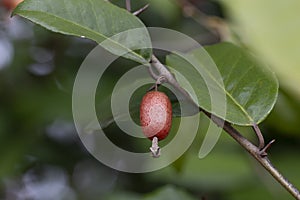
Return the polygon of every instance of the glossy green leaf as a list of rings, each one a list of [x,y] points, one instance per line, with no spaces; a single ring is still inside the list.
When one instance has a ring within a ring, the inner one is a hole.
[[[257,62],[253,57],[249,55],[241,48],[229,43],[221,43],[216,45],[205,47],[206,50],[214,61],[223,80],[219,80],[215,75],[210,73],[211,69],[207,66],[202,64],[202,60],[206,59],[199,49],[194,50],[188,54],[180,55],[172,54],[167,57],[167,65],[177,70],[188,79],[194,88],[198,99],[198,105],[204,109],[220,117],[224,118],[231,123],[239,125],[251,125],[260,123],[271,111],[276,101],[278,90],[278,83],[274,74],[269,69]],[[210,86],[218,93],[226,95],[226,118],[222,114],[211,110],[211,103],[210,94],[203,76],[205,76],[209,79],[211,84]],[[189,58],[194,58],[203,69],[204,73],[200,76],[189,62]]]
[[[78,0],[67,1],[55,0],[27,0],[22,3],[14,10],[13,15],[19,15],[52,31],[64,34],[78,36],[84,38],[88,38],[99,43],[106,41],[100,45],[116,55],[122,55],[125,57],[140,63],[147,63],[151,55],[151,43],[149,35],[143,23],[136,17],[125,10],[114,5],[107,1],[101,0],[90,0],[86,1]],[[127,31],[123,34],[118,34],[125,31]]]

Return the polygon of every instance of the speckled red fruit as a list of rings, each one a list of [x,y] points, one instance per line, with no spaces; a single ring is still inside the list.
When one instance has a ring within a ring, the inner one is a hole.
[[[140,107],[140,121],[142,128],[142,130],[146,137],[150,138],[151,139],[155,136],[160,140],[164,139],[168,134],[170,130],[172,121],[172,106],[170,101],[167,95],[162,92],[156,91],[152,91],[147,93],[146,93],[143,98]]]

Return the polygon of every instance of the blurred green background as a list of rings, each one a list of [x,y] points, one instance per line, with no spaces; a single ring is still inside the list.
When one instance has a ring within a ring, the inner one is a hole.
[[[96,45],[94,42],[84,39],[55,34],[18,17],[10,18],[10,11],[1,2],[0,13],[0,183],[0,199],[117,199],[229,199],[294,199],[235,142],[224,132],[213,151],[203,159],[199,159],[197,155],[209,120],[205,116],[201,116],[200,130],[192,146],[181,158],[171,165],[161,170],[145,174],[130,174],[116,171],[105,166],[92,157],[85,149],[78,137],[72,120],[72,88],[77,71],[85,57]],[[213,44],[225,40],[233,42],[243,46],[256,56],[259,61],[267,63],[276,74],[281,84],[278,100],[274,109],[266,120],[260,125],[266,140],[277,139],[269,151],[270,160],[296,187],[300,188],[300,131],[298,127],[300,120],[300,68],[299,64],[300,4],[298,0],[276,1],[268,0],[264,1],[254,0],[241,1],[233,0],[214,1],[202,0],[156,0],[142,1],[132,0],[133,11],[149,2],[149,8],[139,16],[146,25],[175,29],[192,37],[204,45]],[[110,92],[117,78],[129,69],[131,63],[122,61],[113,64],[106,77],[107,89],[97,98],[99,106],[106,101],[101,96]],[[114,123],[107,128],[108,133],[114,133],[112,140],[126,147],[125,140],[119,140],[123,137]],[[247,137],[256,142],[254,135],[250,128],[237,127]],[[145,139],[142,143],[130,145],[148,148],[149,141]],[[124,1],[113,0],[115,4],[124,7]],[[174,119],[174,126],[179,123],[180,119]]]

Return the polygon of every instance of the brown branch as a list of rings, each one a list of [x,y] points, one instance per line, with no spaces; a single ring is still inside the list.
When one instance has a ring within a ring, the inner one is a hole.
[[[139,9],[133,12],[132,14],[136,16],[143,12],[144,11],[149,7],[149,4],[146,4],[146,5]]]
[[[189,100],[193,105],[197,107],[198,110],[198,105],[194,102],[188,92],[182,88],[179,84],[176,79],[170,71],[153,55],[152,54],[151,61],[151,66],[156,69],[156,70],[159,74],[158,77],[163,76],[169,84],[170,84],[175,88]]]
[[[182,88],[168,69],[153,55],[151,61],[151,66],[156,69],[159,74],[158,76],[164,76],[167,82],[184,95],[192,104],[197,106],[197,108],[210,118],[217,126],[222,127],[224,131],[225,131],[245,149],[250,153],[250,155],[256,159],[275,179],[279,183],[292,195],[297,199],[300,200],[300,192],[274,167],[270,161],[267,156],[266,151],[274,141],[272,141],[263,148],[258,148],[264,144],[263,137],[257,125],[253,127],[256,133],[258,133],[259,147],[258,147],[253,144],[234,128],[231,124],[216,116],[198,107],[196,103],[192,99],[188,93]]]
[[[144,11],[149,7],[149,4],[146,4],[146,5],[139,9],[133,12],[132,14],[136,16],[143,12]],[[126,2],[126,10],[129,12],[131,12],[131,0],[126,0],[125,4]]]

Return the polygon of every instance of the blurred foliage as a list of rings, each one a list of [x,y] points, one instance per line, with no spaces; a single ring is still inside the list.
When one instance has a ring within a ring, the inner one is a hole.
[[[234,141],[224,132],[213,151],[203,159],[199,159],[197,155],[209,120],[202,114],[199,133],[190,149],[181,158],[171,165],[161,170],[145,174],[129,174],[116,171],[103,165],[92,157],[84,148],[76,133],[72,118],[72,87],[77,71],[85,57],[97,44],[88,40],[54,34],[17,17],[9,18],[10,12],[1,6],[0,38],[0,199],[117,199],[239,199],[292,199],[290,195],[283,189]],[[232,31],[249,26],[247,30],[234,32],[254,54],[275,69],[282,85],[278,100],[272,113],[261,125],[266,140],[277,139],[269,151],[270,158],[282,173],[299,188],[300,184],[299,159],[300,131],[298,124],[300,117],[298,73],[300,69],[297,65],[298,40],[289,35],[295,35],[295,30],[287,27],[297,28],[298,10],[292,0],[284,1],[242,1],[251,3],[246,4],[234,2],[226,5],[226,9],[216,1],[199,0],[199,1],[190,0],[189,3],[202,12],[222,16],[225,12],[225,18],[239,22]],[[193,37],[203,44],[219,43],[219,37],[209,30],[193,16],[187,16],[182,1],[170,1],[166,0],[156,1],[132,1],[134,11],[149,2],[150,8],[139,16],[147,26],[158,26],[175,29]],[[125,73],[129,64],[123,63],[124,71],[112,70],[120,64],[116,62],[107,75],[107,80],[112,82],[109,88],[113,87],[113,80],[117,80],[118,73]],[[149,141],[136,140],[129,144],[140,149],[148,149]],[[252,129],[236,127],[247,137],[256,142]],[[111,124],[108,131],[114,132],[117,139],[123,137],[115,126]],[[124,1],[114,0],[112,2],[124,7]],[[128,144],[123,140],[118,140],[125,148]],[[181,121],[175,119],[175,128]],[[276,42],[279,37],[281,46],[277,46]],[[289,66],[294,70],[284,70]],[[258,41],[254,38],[266,38]],[[276,20],[271,17],[276,14]],[[286,72],[281,76],[281,70]],[[294,90],[287,86],[292,85]],[[274,36],[267,40],[270,35]]]
[[[237,0],[226,0],[221,1],[224,5],[228,14],[231,18],[231,24],[232,30],[238,34],[240,40],[257,53],[260,60],[267,62],[276,73],[281,80],[281,85],[287,89],[300,101],[300,69],[299,65],[300,59],[298,55],[299,46],[300,22],[300,18],[299,14],[300,4],[299,0],[292,0],[275,2],[271,0],[262,1],[258,0],[239,1]]]

